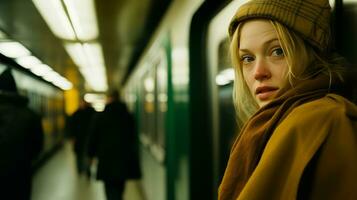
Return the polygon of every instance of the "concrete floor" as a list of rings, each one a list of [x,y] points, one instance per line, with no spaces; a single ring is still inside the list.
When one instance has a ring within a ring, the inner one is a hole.
[[[47,163],[38,170],[33,179],[32,200],[105,200],[105,197],[103,183],[94,179],[89,180],[87,177],[78,175],[76,171],[75,160],[73,152],[70,144],[66,143]],[[127,181],[126,183],[124,195],[124,200],[145,200],[140,181]]]

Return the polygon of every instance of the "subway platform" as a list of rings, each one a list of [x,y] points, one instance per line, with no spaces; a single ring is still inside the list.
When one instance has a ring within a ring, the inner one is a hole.
[[[74,154],[72,150],[71,144],[66,142],[60,150],[53,155],[36,173],[33,178],[32,195],[32,200],[105,200],[104,186],[102,182],[94,179],[94,178],[89,179],[83,175],[78,175],[76,171],[75,160]],[[126,182],[124,194],[124,200],[145,200],[144,194],[141,185],[139,181],[130,180]]]

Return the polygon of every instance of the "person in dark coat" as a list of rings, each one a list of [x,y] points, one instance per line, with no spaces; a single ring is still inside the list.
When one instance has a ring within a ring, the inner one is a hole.
[[[79,106],[78,110],[73,113],[69,120],[69,125],[70,137],[72,138],[74,145],[74,151],[76,155],[76,161],[78,174],[86,173],[87,176],[90,177],[90,172],[88,162],[86,145],[88,138],[89,130],[88,130],[90,123],[92,117],[95,111],[91,105],[87,102],[82,99]]]
[[[28,108],[27,107],[28,99],[18,94],[15,82],[10,70],[6,69],[0,76],[0,159],[0,178],[1,182],[0,187],[0,191],[1,199],[6,199],[23,200],[30,199],[31,195],[31,186],[32,172],[31,167],[32,163],[41,152],[43,145],[43,131],[40,116]]]
[[[97,179],[104,181],[106,195],[108,200],[117,200],[122,199],[126,179],[139,179],[141,175],[140,171],[137,147],[135,133],[135,126],[133,116],[129,113],[125,104],[118,99],[118,91],[114,91],[109,95],[107,104],[104,111],[95,115],[94,115],[90,132],[89,149],[89,155],[91,158],[98,157]]]

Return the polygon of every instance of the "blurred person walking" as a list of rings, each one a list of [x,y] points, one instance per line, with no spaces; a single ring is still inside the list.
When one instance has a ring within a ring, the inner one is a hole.
[[[89,178],[90,176],[90,171],[88,163],[88,158],[86,153],[87,151],[87,145],[86,145],[88,141],[89,127],[91,119],[95,111],[91,105],[83,99],[81,99],[80,105],[78,109],[72,115],[69,120],[69,126],[70,138],[72,139],[74,146],[74,151],[76,156],[76,160],[77,170],[78,174],[84,174]]]
[[[43,147],[43,131],[40,116],[27,107],[28,100],[26,97],[19,95],[17,89],[15,81],[11,73],[10,69],[6,69],[0,76],[0,159],[0,178],[1,182],[0,187],[0,191],[1,199],[24,200],[29,200],[31,196],[32,163],[39,155]]]
[[[97,179],[104,182],[107,200],[118,200],[123,198],[123,193],[125,185],[125,181],[128,179],[139,179],[141,176],[135,133],[135,125],[133,116],[129,113],[125,104],[119,100],[119,95],[118,91],[113,91],[108,95],[107,104],[104,111],[95,115],[94,115],[90,132],[89,149],[89,156],[92,158],[97,157],[98,161],[97,175]]]

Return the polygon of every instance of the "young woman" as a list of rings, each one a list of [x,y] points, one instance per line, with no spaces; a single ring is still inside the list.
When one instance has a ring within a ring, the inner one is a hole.
[[[232,148],[226,171],[219,189],[219,200],[240,199],[244,200],[283,199],[357,199],[357,107],[341,95],[340,91],[343,87],[344,79],[341,59],[329,52],[330,33],[329,18],[331,9],[327,0],[252,0],[239,8],[232,20],[229,29],[231,40],[231,54],[236,73],[234,100],[237,112],[237,117],[244,125]]]

